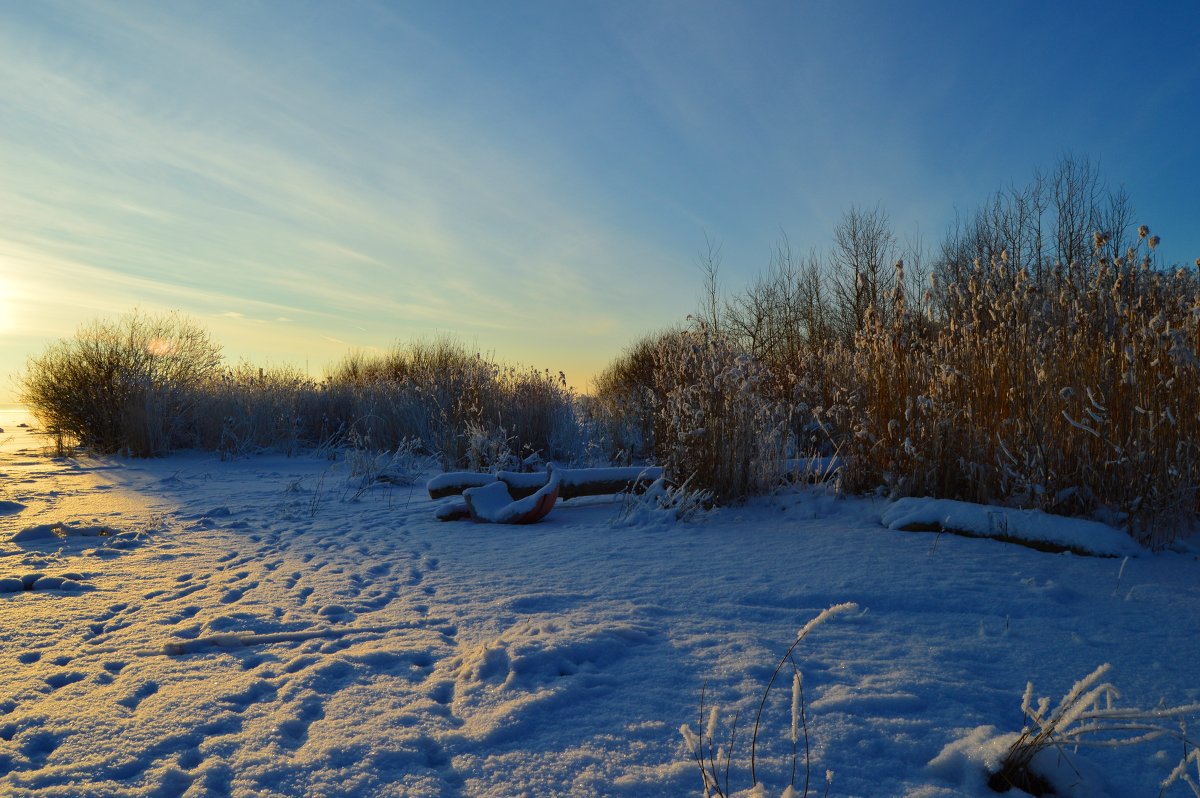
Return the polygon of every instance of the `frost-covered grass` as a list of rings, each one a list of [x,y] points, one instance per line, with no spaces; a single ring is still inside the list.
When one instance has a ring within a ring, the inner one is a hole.
[[[946,305],[941,315],[928,318],[909,313],[900,296],[890,326],[873,320],[858,336],[833,405],[845,443],[851,489],[884,484],[892,496],[927,495],[987,502],[1006,501],[1068,514],[1107,512],[1143,543],[1160,546],[1185,529],[1200,509],[1200,365],[1200,285],[1192,271],[1155,268],[1145,242],[1114,259],[1108,256],[1099,237],[1089,260],[1054,270],[1037,280],[1001,259],[975,265],[961,280],[946,286]]]
[[[1145,228],[1126,251],[1116,254],[1107,234],[1096,233],[1092,247],[1071,264],[1040,268],[1016,264],[1003,249],[988,260],[942,269],[917,301],[899,262],[888,294],[855,317],[835,302],[821,306],[823,273],[811,264],[800,270],[790,259],[775,263],[771,277],[731,300],[715,319],[643,340],[615,360],[598,384],[598,405],[626,415],[613,428],[649,434],[654,454],[677,480],[690,478],[723,500],[768,491],[778,485],[783,458],[838,455],[844,466],[838,476],[851,492],[881,491],[890,497],[924,496],[1034,508],[1060,514],[1098,517],[1121,526],[1139,542],[1157,548],[1192,530],[1200,508],[1200,285],[1196,270],[1165,268],[1154,260],[1155,238]],[[858,325],[847,334],[833,334],[852,315]]]
[[[574,397],[562,375],[505,365],[471,352],[451,338],[400,345],[380,355],[350,354],[318,382],[291,366],[222,365],[219,348],[196,323],[178,316],[153,317],[133,312],[114,321],[97,321],[31,359],[20,379],[20,396],[45,426],[55,431],[60,451],[79,443],[91,450],[149,456],[195,447],[235,458],[268,449],[296,455],[302,447],[350,447],[390,453],[415,441],[446,468],[462,467],[489,470],[519,466],[523,460],[574,459],[584,448]]]
[[[807,798],[812,787],[812,754],[808,735],[802,670],[795,658],[796,649],[815,628],[830,618],[842,613],[858,611],[858,605],[848,602],[828,607],[803,626],[779,661],[762,691],[762,697],[750,728],[749,752],[751,789],[752,793],[763,794],[756,768],[760,731],[764,732],[763,715],[777,678],[789,665],[792,673],[790,714],[791,770],[787,786],[783,792],[783,798]],[[739,713],[735,712],[730,722],[728,740],[723,747],[717,739],[719,716],[719,706],[708,707],[707,720],[696,733],[687,722],[679,728],[687,750],[696,763],[701,777],[704,795],[725,798],[734,794],[730,785],[730,776],[737,739]],[[700,703],[700,718],[705,720],[706,710],[703,691]],[[801,761],[803,766],[801,787],[797,787]],[[832,773],[828,771],[826,782],[831,787]],[[804,753],[801,758],[801,741]]]
[[[1054,785],[1037,772],[1038,758],[1047,759],[1047,754],[1055,755],[1066,765],[1059,768],[1077,770],[1071,766],[1072,753],[1082,747],[1121,747],[1152,743],[1163,738],[1176,739],[1182,752],[1178,764],[1164,781],[1164,787],[1179,779],[1192,786],[1187,768],[1195,757],[1191,754],[1198,742],[1188,737],[1187,718],[1200,715],[1200,703],[1142,709],[1115,706],[1121,694],[1113,684],[1101,681],[1111,669],[1111,665],[1105,664],[1074,684],[1055,707],[1051,708],[1050,699],[1042,697],[1035,704],[1033,682],[1027,684],[1020,708],[1027,722],[1008,748],[995,771],[989,779],[989,785],[1000,792],[1016,788],[1034,795],[1043,795],[1056,792]]]

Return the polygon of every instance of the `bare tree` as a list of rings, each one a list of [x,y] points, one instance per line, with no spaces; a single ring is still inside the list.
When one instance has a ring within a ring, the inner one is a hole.
[[[721,262],[721,245],[714,242],[706,233],[705,238],[705,249],[699,255],[699,267],[703,277],[701,303],[697,316],[714,333],[721,332],[723,324],[721,294],[719,279],[719,269]]]
[[[919,224],[914,227],[913,233],[906,237],[902,252],[905,265],[904,273],[905,281],[904,292],[908,309],[919,315],[925,315],[927,303],[932,299],[929,284],[930,270],[928,265],[927,246]]]
[[[1096,240],[1093,234],[1101,232],[1106,254],[1115,259],[1129,246],[1135,211],[1123,186],[1112,192],[1101,181],[1099,168],[1088,159],[1069,155],[1062,157],[1048,174],[1037,169],[1029,185],[998,190],[970,218],[957,217],[942,241],[932,270],[940,287],[963,282],[976,262],[988,268],[993,277],[1010,282],[1023,270],[1035,285],[1045,286],[1050,278],[1084,280]],[[945,291],[933,291],[934,311],[945,308]]]
[[[1102,193],[1099,168],[1086,157],[1067,155],[1059,160],[1050,178],[1052,202],[1055,215],[1055,256],[1058,262],[1067,266],[1083,262],[1092,249],[1092,234],[1099,229],[1099,217],[1098,200]]]
[[[833,292],[838,311],[840,333],[847,342],[852,342],[854,334],[863,328],[869,309],[874,308],[886,321],[888,310],[883,300],[890,294],[896,250],[896,242],[888,214],[877,204],[871,211],[853,205],[835,229],[835,244],[832,255],[833,275]]]
[[[1098,217],[1098,229],[1106,236],[1110,252],[1113,259],[1124,256],[1126,249],[1136,243],[1131,233],[1135,223],[1135,211],[1124,185],[1120,185],[1116,190],[1107,192],[1106,201],[1100,209]]]

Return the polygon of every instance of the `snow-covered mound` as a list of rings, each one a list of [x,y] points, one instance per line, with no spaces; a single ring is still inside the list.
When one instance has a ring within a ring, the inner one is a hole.
[[[976,504],[953,500],[909,497],[900,499],[885,508],[881,516],[882,524],[891,529],[909,531],[939,531],[1019,542],[1046,549],[1109,557],[1138,556],[1146,551],[1123,532],[1107,525],[1089,520],[1052,515],[1036,510],[1020,510]]]

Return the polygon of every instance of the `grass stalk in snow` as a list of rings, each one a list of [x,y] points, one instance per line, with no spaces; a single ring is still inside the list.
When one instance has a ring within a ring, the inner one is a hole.
[[[1134,745],[1166,737],[1178,738],[1184,746],[1184,755],[1180,764],[1164,783],[1164,787],[1176,780],[1184,780],[1187,765],[1196,748],[1196,743],[1187,737],[1185,721],[1188,716],[1200,713],[1200,704],[1158,707],[1154,709],[1120,708],[1114,706],[1120,692],[1110,683],[1101,681],[1111,669],[1110,664],[1104,664],[1074,685],[1052,710],[1048,697],[1039,698],[1035,705],[1033,682],[1027,684],[1022,703],[1025,726],[1009,748],[998,770],[989,778],[989,787],[1002,792],[1016,787],[1035,796],[1053,792],[1046,780],[1036,772],[1034,760],[1044,751],[1056,748],[1069,764],[1067,749],[1081,746],[1114,747]]]
[[[759,736],[764,710],[775,681],[786,665],[790,664],[793,670],[790,737],[792,746],[791,776],[784,794],[790,798],[799,795],[808,796],[811,785],[811,754],[808,735],[806,711],[801,671],[794,659],[794,653],[799,644],[818,626],[833,616],[858,609],[858,604],[848,602],[830,606],[804,625],[779,661],[763,692],[755,718],[750,746],[750,767],[752,787],[760,789],[757,766]],[[718,714],[717,707],[711,707],[705,724],[705,690],[702,689],[700,705],[700,733],[693,731],[689,724],[682,724],[680,731],[690,755],[697,764],[702,777],[704,796],[730,797],[729,774],[737,731],[738,713],[732,718],[729,743],[722,751],[715,743]],[[804,744],[805,778],[802,793],[796,792],[796,780],[798,769],[799,743],[802,736]],[[827,772],[827,787],[832,778],[831,772]],[[722,769],[724,773],[724,784],[721,779]]]
[[[849,611],[857,610],[858,605],[852,602],[846,602],[829,607],[820,613],[806,624],[798,633],[795,639],[781,658],[766,686],[756,715],[751,744],[751,774],[752,784],[757,784],[756,761],[758,733],[767,699],[775,681],[785,664],[791,663],[797,675],[800,671],[793,659],[794,650],[815,628],[833,616]],[[807,796],[807,783],[805,794]]]

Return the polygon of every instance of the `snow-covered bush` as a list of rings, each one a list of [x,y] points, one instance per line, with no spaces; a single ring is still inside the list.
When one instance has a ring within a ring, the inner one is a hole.
[[[578,437],[574,397],[561,373],[504,366],[481,354],[473,353],[452,338],[441,338],[431,343],[418,341],[375,355],[351,353],[328,373],[324,391],[341,399],[332,413],[347,430],[354,429],[384,449],[391,449],[405,439],[416,438],[447,467],[508,467],[531,456],[571,461],[582,444]]]
[[[640,338],[630,345],[595,377],[595,393],[589,415],[595,426],[593,437],[601,438],[607,445],[610,457],[639,462],[660,457],[659,441],[662,436],[662,420],[659,410],[665,399],[657,376],[658,364],[670,352],[680,352],[688,337],[682,329],[671,328]]]
[[[780,481],[787,437],[787,412],[764,394],[763,384],[768,372],[751,357],[739,351],[729,339],[699,322],[683,333],[680,346],[666,346],[655,352],[655,379],[660,403],[657,447],[664,467],[671,478],[712,494],[718,501],[736,500],[771,489]]]
[[[614,524],[628,526],[665,522],[671,524],[681,521],[690,521],[703,512],[712,508],[713,500],[710,492],[691,488],[689,484],[675,485],[664,478],[658,478],[642,492],[629,490],[619,496],[620,502]]]
[[[210,338],[208,333],[188,318],[177,314],[149,315],[136,310],[111,321],[96,321],[80,327],[75,336],[51,344],[42,354],[30,358],[18,381],[18,397],[54,436],[61,451],[76,442],[100,452],[126,451],[143,456],[159,454],[179,445],[192,445],[190,423],[198,389],[218,372],[221,360],[220,348]]]
[[[351,501],[359,499],[374,485],[378,483],[407,486],[413,485],[436,466],[434,458],[424,453],[419,441],[412,439],[404,441],[392,450],[379,452],[368,440],[362,440],[353,434],[343,454],[350,471],[347,480]]]

